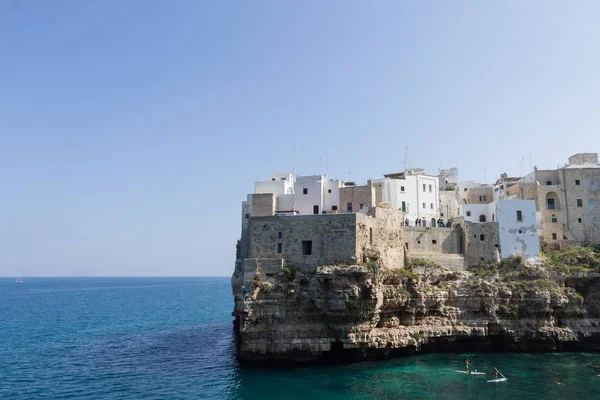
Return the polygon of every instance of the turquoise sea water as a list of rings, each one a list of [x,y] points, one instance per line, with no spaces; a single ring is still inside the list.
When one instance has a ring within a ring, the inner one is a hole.
[[[432,354],[376,363],[364,363],[331,367],[306,367],[291,369],[249,369],[240,367],[235,359],[231,312],[233,306],[229,278],[29,278],[25,285],[16,285],[13,279],[0,279],[0,399],[345,399],[600,399],[600,354],[574,353],[550,354]],[[491,366],[496,365],[510,380],[500,384],[487,383],[485,378],[455,373],[468,355],[475,368],[491,375]],[[564,384],[555,385],[556,378]]]

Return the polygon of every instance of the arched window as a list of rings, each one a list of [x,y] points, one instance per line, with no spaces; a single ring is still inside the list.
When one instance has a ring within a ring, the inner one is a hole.
[[[492,222],[496,221],[495,220],[495,216],[496,215],[492,214]]]
[[[483,214],[479,216],[479,222],[486,222],[486,216]]]

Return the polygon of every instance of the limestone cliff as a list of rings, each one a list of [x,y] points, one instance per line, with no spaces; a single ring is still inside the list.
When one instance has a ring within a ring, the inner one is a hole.
[[[250,275],[238,262],[232,280],[235,303],[234,315],[238,341],[238,355],[242,360],[255,361],[278,360],[302,362],[332,360],[339,361],[371,359],[424,351],[467,350],[595,350],[600,349],[600,274],[589,268],[575,268],[568,265],[581,263],[579,259],[559,266],[525,264],[519,258],[473,269],[468,272],[446,271],[435,265],[415,266],[411,269],[380,270],[373,264],[366,266],[324,266],[310,272],[284,267],[276,273],[262,274],[259,267]]]

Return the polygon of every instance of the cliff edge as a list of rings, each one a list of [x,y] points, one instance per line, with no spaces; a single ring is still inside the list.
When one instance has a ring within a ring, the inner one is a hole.
[[[465,272],[445,270],[436,264],[422,260],[413,260],[403,269],[380,269],[377,264],[324,266],[309,270],[254,260],[238,260],[232,279],[232,285],[235,302],[234,313],[239,358],[244,361],[286,361],[297,362],[320,361],[353,361],[383,358],[426,351],[477,350],[525,351],[579,350],[595,351],[600,349],[600,256],[589,248],[574,248],[567,251],[547,253],[540,264],[530,264],[518,257],[472,268]]]

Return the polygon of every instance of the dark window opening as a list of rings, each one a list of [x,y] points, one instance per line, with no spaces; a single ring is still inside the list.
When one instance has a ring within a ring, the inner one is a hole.
[[[437,244],[437,240],[433,239],[432,242],[432,244]]]
[[[485,235],[481,234],[480,236],[480,240],[483,241],[485,240]]]
[[[313,214],[319,214],[319,207],[318,205],[314,205],[313,208]]]
[[[273,181],[275,181],[275,178],[270,179]]]
[[[282,239],[282,232],[278,232],[278,239]]]
[[[479,222],[486,222],[486,216],[482,214],[482,215],[479,216]]]
[[[582,199],[577,199],[577,207],[581,207],[583,206]]]
[[[580,185],[580,180],[575,180],[575,184],[578,185]]]
[[[556,217],[552,217],[551,220],[552,223],[557,223],[557,218]]]
[[[278,243],[277,246],[277,253],[281,254],[282,252],[282,243]]]
[[[442,217],[445,215],[442,213],[439,215]]]
[[[404,186],[401,186],[400,191],[402,192],[406,191],[405,190]]]
[[[248,219],[249,219],[250,215],[251,214],[245,214],[245,218]]]
[[[521,234],[522,232],[522,230],[519,230],[518,233]]]
[[[467,211],[466,214],[467,216],[471,216],[471,212],[469,211]]]
[[[352,203],[348,203],[347,205],[347,209],[348,211],[352,211]]]
[[[373,232],[372,228],[369,228],[370,242],[370,244],[373,244]]]
[[[302,241],[302,254],[305,255],[311,255],[312,253],[312,241]]]
[[[555,209],[555,203],[554,198],[548,198],[547,201],[547,209]]]
[[[359,208],[362,209],[363,209],[363,203],[360,203]]]
[[[517,222],[518,220],[519,222],[522,221],[522,212],[523,211],[520,210],[516,211]]]
[[[303,193],[305,196],[308,192],[308,189],[307,188],[303,188]]]
[[[420,244],[420,241],[417,241],[418,244]]]
[[[551,180],[547,180],[549,181],[546,181],[546,185],[552,185],[552,181]]]
[[[582,218],[578,218],[578,223],[582,223]]]
[[[331,189],[328,189],[328,193],[331,193],[332,192]]]
[[[553,240],[557,240],[557,234],[556,233],[552,233],[552,238]]]
[[[335,205],[333,206],[332,207],[332,211],[337,211],[338,207]]]
[[[404,201],[403,200],[401,204],[402,204],[401,208],[402,206],[402,212],[406,212],[406,202]]]

